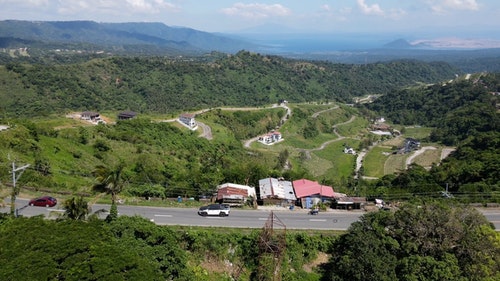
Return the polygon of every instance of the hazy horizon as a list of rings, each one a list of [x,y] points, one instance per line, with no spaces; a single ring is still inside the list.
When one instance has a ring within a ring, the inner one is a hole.
[[[314,33],[318,34],[339,33],[371,33],[375,34],[392,33],[418,34],[423,35],[430,34],[476,36],[487,31],[499,30],[500,22],[494,20],[500,18],[500,0],[411,0],[407,1],[387,0],[347,0],[329,1],[321,0],[299,1],[270,1],[266,0],[254,1],[221,0],[215,1],[155,0],[92,0],[70,1],[46,0],[1,0],[0,20],[60,21],[87,20],[102,22],[160,22],[170,26],[180,26],[208,32],[231,33],[239,33],[264,27],[260,32],[273,33]]]

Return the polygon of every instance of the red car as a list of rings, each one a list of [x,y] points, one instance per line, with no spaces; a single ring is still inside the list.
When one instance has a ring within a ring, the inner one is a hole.
[[[42,197],[36,198],[29,201],[29,205],[32,206],[51,207],[55,206],[57,203],[57,199],[49,196],[44,196]]]

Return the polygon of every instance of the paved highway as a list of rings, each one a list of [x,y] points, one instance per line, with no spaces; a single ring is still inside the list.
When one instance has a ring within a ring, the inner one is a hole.
[[[281,210],[243,210],[232,207],[230,216],[226,217],[202,217],[197,214],[197,209],[193,208],[168,208],[135,206],[119,205],[118,208],[119,215],[124,215],[131,216],[138,215],[146,218],[154,222],[159,225],[174,225],[218,227],[257,228],[262,228],[273,214],[274,220],[271,221],[276,229],[284,226],[288,229],[306,229],[329,230],[346,230],[353,222],[357,221],[365,212],[359,211],[332,210],[325,212],[321,212],[317,215],[309,215],[305,210],[289,210],[285,208]],[[55,207],[51,208],[27,206],[28,200],[22,199],[17,199],[16,204],[19,215],[28,216],[43,215],[47,217],[56,217],[64,211],[59,204]],[[487,219],[493,223],[498,232],[500,230],[500,209],[480,209]],[[109,205],[96,204],[91,207],[93,212],[102,209],[109,210]],[[9,212],[10,209],[8,205],[0,209],[1,212]]]
[[[232,207],[230,216],[226,217],[202,217],[197,214],[197,208],[173,208],[151,207],[120,205],[118,207],[119,215],[124,215],[131,216],[138,215],[146,218],[154,222],[159,225],[174,225],[218,227],[257,228],[262,228],[271,217],[275,217],[272,221],[274,227],[279,228],[284,225],[288,229],[308,229],[331,230],[345,230],[364,213],[360,211],[334,211],[322,212],[317,215],[310,215],[304,210],[290,210],[286,208],[279,210],[243,210]],[[17,199],[16,204],[19,215],[30,217],[30,216],[43,215],[47,217],[57,218],[59,214],[65,212],[59,204],[52,208],[27,206],[29,200],[23,199]],[[93,212],[103,209],[109,211],[109,205],[96,204],[91,207]],[[0,209],[1,212],[9,212],[10,208],[7,205]],[[100,215],[104,218],[107,214]]]
[[[273,210],[244,210],[232,208],[229,217],[202,217],[197,214],[197,209],[189,208],[138,208],[127,206],[119,206],[118,209],[120,215],[133,215],[140,211],[140,215],[149,219],[160,225],[192,225],[214,227],[262,228],[270,218],[275,218],[271,221],[277,229],[284,225],[289,229],[302,229],[345,230],[364,213],[361,212],[324,212],[317,215],[310,215],[305,211],[301,210],[291,211],[287,209],[279,211]]]

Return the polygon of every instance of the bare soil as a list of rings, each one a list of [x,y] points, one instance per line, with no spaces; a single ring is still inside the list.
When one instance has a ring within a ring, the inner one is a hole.
[[[328,262],[330,256],[328,254],[320,252],[315,260],[307,264],[304,264],[303,267],[304,271],[309,272],[313,272],[314,269],[320,265],[324,264]]]

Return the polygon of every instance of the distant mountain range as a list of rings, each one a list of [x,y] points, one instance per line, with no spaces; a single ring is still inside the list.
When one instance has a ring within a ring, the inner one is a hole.
[[[170,27],[162,23],[100,23],[92,21],[30,21],[6,20],[0,22],[0,47],[7,48],[17,43],[46,44],[86,44],[118,50],[123,49],[131,49],[138,50],[140,46],[157,49],[161,49],[175,53],[194,54],[210,51],[233,52],[251,48],[253,44],[245,41],[183,27]]]
[[[316,34],[304,33],[275,26],[268,26],[251,29],[232,34],[214,33],[205,32],[185,27],[172,27],[158,22],[100,23],[92,21],[35,21],[5,20],[0,22],[0,62],[7,62],[23,57],[42,57],[59,52],[74,53],[118,55],[200,56],[214,51],[224,53],[236,53],[243,50],[298,59],[331,61],[341,63],[365,64],[374,62],[407,59],[427,61],[444,61],[460,68],[465,72],[489,71],[493,72],[500,71],[500,39],[462,39],[453,37],[434,39],[394,39],[405,35],[360,33]],[[282,33],[272,33],[279,29]]]

